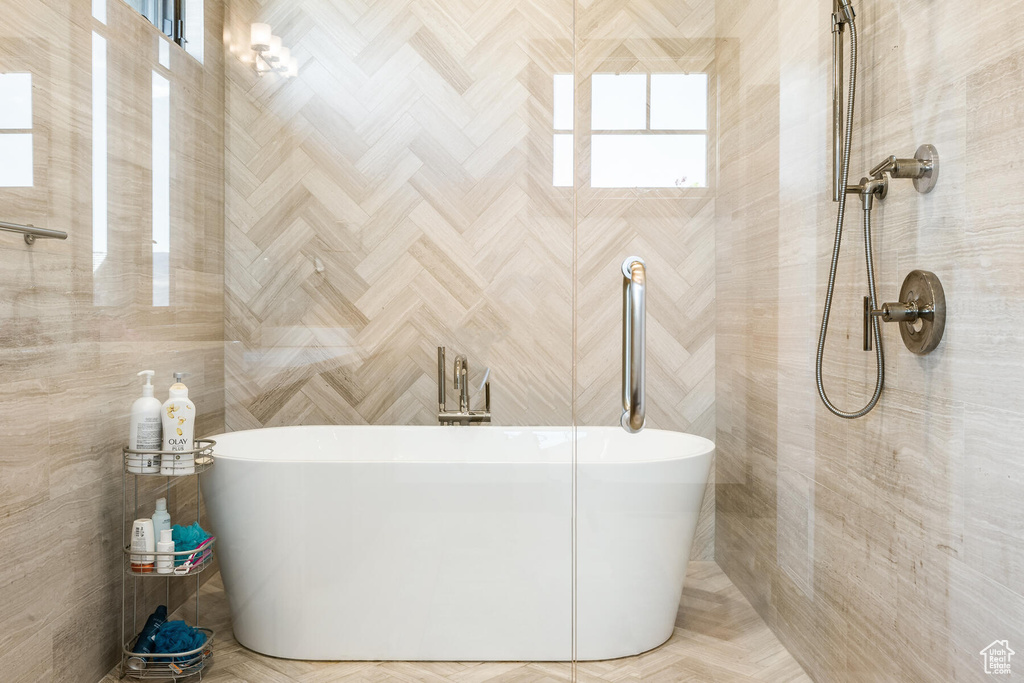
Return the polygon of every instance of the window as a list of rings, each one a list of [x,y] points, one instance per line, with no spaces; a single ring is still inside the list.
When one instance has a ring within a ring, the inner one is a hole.
[[[555,74],[553,81],[554,88],[553,97],[553,127],[555,131],[553,138],[553,186],[558,187],[572,187],[574,183],[574,79],[572,74]]]
[[[153,213],[152,236],[153,270],[153,307],[170,306],[170,209],[171,179],[170,138],[171,130],[170,81],[154,70],[152,76],[152,206]]]
[[[127,0],[128,4],[132,7],[158,29],[178,43],[183,45],[184,19],[184,0]]]
[[[707,75],[674,73],[650,74],[594,74],[592,80],[591,127],[593,131],[591,147],[591,186],[597,188],[702,188],[707,186]]]
[[[92,154],[93,272],[97,273],[102,267],[108,255],[108,134],[107,83],[107,44],[105,38],[95,31],[92,35]],[[98,280],[94,280],[94,300],[102,300],[103,289]]]
[[[128,4],[173,41],[181,46],[190,54],[201,62],[203,61],[204,15],[203,0],[126,0]]]
[[[0,73],[0,158],[3,162],[0,166],[0,187],[32,187],[34,183],[33,163],[32,106],[32,73]]]

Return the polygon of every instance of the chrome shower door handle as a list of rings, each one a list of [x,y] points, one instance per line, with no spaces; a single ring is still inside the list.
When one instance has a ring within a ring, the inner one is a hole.
[[[644,259],[632,255],[622,263],[623,283],[623,327],[622,350],[622,395],[623,411],[620,421],[621,426],[629,433],[637,433],[645,427],[645,336],[646,314],[646,271]]]

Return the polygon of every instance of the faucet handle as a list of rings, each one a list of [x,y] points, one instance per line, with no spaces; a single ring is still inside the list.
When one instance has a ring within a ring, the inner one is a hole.
[[[486,367],[478,392],[483,391],[485,392],[485,412],[490,412],[490,385],[489,378],[491,371],[490,367]]]
[[[466,355],[462,354],[458,354],[454,362],[454,389],[461,392],[463,388],[463,384],[466,380],[468,372],[468,359]]]
[[[439,410],[443,412],[445,408],[446,402],[445,369],[445,362],[446,346],[437,346],[438,358],[437,373],[438,395],[438,400]]]

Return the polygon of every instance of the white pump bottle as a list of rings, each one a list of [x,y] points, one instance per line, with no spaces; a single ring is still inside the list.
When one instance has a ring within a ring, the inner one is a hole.
[[[173,455],[166,453],[162,456],[160,473],[168,476],[191,474],[195,474],[194,455],[194,431],[196,416],[195,405],[188,398],[188,389],[181,381],[183,373],[175,373],[176,383],[169,388],[169,399],[162,405],[161,418],[163,422],[163,451],[174,451]]]
[[[129,448],[135,450],[160,450],[162,441],[161,418],[161,402],[154,397],[154,388],[151,382],[155,372],[151,370],[145,370],[138,373],[138,376],[146,376],[146,383],[143,387],[143,395],[134,402],[131,409],[129,436]],[[145,455],[129,454],[127,466],[130,472],[138,474],[154,474],[159,472],[160,456],[151,454]]]

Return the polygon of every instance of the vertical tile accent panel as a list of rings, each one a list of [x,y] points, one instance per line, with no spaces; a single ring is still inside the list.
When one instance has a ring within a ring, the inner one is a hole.
[[[1022,475],[1018,455],[1024,415],[1019,391],[1024,324],[1015,290],[1020,281],[1019,183],[1021,73],[1024,45],[1020,40],[990,41],[1005,20],[1021,19],[1021,9],[1000,3],[969,15],[914,0],[858,4],[861,57],[851,177],[855,180],[888,154],[909,155],[923,142],[939,147],[944,173],[932,195],[919,195],[907,181],[893,181],[888,198],[873,212],[879,297],[890,302],[910,269],[929,269],[941,277],[950,303],[945,339],[935,353],[921,358],[908,353],[894,325],[884,328],[887,384],[878,407],[866,418],[846,422],[826,412],[814,386],[814,355],[831,254],[836,207],[831,201],[830,5],[788,1],[764,4],[719,0],[716,4],[720,114],[719,185],[716,200],[717,290],[717,561],[816,681],[983,681],[981,650],[997,638],[1024,643],[1020,627],[1024,568],[1020,548],[1024,518],[1017,503]],[[850,204],[823,378],[838,406],[863,406],[874,387],[873,357],[860,350],[861,299],[865,292],[860,205]]]
[[[172,89],[171,213],[173,290],[169,307],[153,310],[151,282],[151,71],[157,63],[158,32],[124,2],[106,2],[105,24],[93,18],[91,0],[20,2],[0,0],[0,72],[32,72],[35,185],[30,188],[0,188],[0,219],[68,231],[67,241],[38,240],[31,248],[16,234],[0,233],[0,500],[0,648],[0,670],[5,681],[96,681],[118,661],[122,553],[120,448],[127,438],[130,405],[141,393],[137,370],[157,370],[157,395],[165,396],[174,370],[188,371],[191,394],[200,411],[199,435],[223,430],[223,144],[222,11],[218,2],[206,3],[208,59],[204,67],[173,46],[169,78]],[[94,31],[106,41],[105,78],[109,174],[108,211],[93,212],[93,82],[91,49]],[[173,487],[168,504],[174,521],[195,520],[196,500]],[[106,259],[94,273],[94,215],[107,221]],[[164,600],[163,588],[143,596],[138,610],[151,610]],[[143,486],[142,512],[149,515],[158,490]],[[186,586],[179,584],[170,601],[180,603]]]

